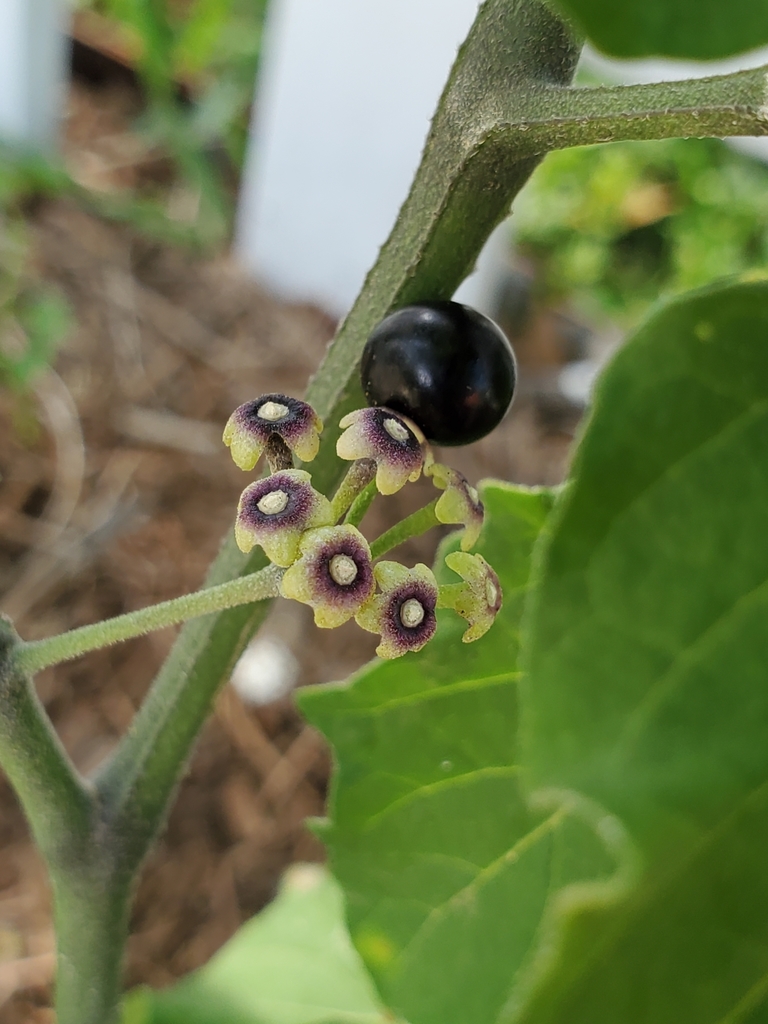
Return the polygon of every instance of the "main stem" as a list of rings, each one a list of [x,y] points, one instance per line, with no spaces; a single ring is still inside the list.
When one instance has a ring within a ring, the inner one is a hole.
[[[439,498],[435,498],[432,502],[413,513],[398,523],[376,539],[371,545],[371,555],[373,559],[377,559],[389,551],[413,537],[421,535],[436,526],[441,525],[435,514],[435,507]]]
[[[99,849],[98,841],[95,836],[91,859],[69,873],[51,872],[58,953],[58,965],[56,985],[57,1024],[117,1024],[120,1019],[119,1005],[122,989],[122,956],[129,929],[130,889],[129,879],[115,874],[110,870],[111,858]]]
[[[59,1024],[112,1024],[116,1019],[121,987],[121,957],[127,933],[129,877],[114,870],[115,863],[105,844],[110,841],[95,789],[82,779],[60,743],[26,673],[19,668],[18,655],[23,646],[9,622],[0,617],[0,762],[19,796],[37,844],[47,864],[52,883],[58,952],[57,1003]]]

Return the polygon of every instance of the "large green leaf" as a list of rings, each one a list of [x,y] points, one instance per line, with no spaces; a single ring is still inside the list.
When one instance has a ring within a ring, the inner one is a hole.
[[[398,1024],[379,1007],[372,986],[350,942],[342,914],[342,897],[337,885],[318,865],[297,865],[287,871],[279,896],[269,907],[246,924],[206,966],[172,988],[159,992],[144,988],[129,993],[124,1009],[123,1024]]]
[[[724,285],[674,302],[656,314],[621,352],[602,381],[570,484],[553,516],[552,536],[538,570],[529,626],[528,672],[523,692],[523,752],[536,800],[553,808],[560,800],[591,808],[604,833],[625,836],[625,885],[561,889],[549,906],[561,923],[533,969],[539,985],[528,1003],[508,1018],[532,1024],[728,1024],[765,1022],[768,971],[768,283]]]
[[[414,1024],[492,1024],[510,996],[516,974],[533,944],[549,888],[579,877],[612,870],[589,827],[558,812],[530,812],[522,795],[516,753],[519,622],[528,579],[531,550],[551,504],[550,494],[488,483],[483,490],[488,519],[478,549],[498,571],[505,592],[504,608],[488,636],[469,646],[459,642],[465,624],[448,612],[437,636],[421,653],[365,669],[349,683],[301,692],[301,707],[334,743],[337,766],[326,839],[334,872],[344,887],[352,936],[388,1003]]]
[[[619,57],[663,56],[690,59],[720,59],[768,43],[768,0],[644,0],[555,0],[554,4],[567,16],[571,17],[591,42],[606,53]]]

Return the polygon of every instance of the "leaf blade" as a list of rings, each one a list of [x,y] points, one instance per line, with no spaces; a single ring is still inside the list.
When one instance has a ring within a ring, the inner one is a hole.
[[[278,898],[260,914],[246,923],[207,965],[169,989],[157,993],[143,987],[129,994],[124,1009],[124,1024],[209,1024],[387,1024],[371,985],[354,951],[343,923],[341,894],[334,880],[317,865],[295,865],[285,874]]]
[[[629,1024],[742,1020],[768,969],[768,890],[761,851],[768,831],[768,762],[764,740],[768,717],[764,680],[768,648],[764,625],[768,602],[768,552],[762,522],[768,491],[768,286],[764,283],[719,285],[661,308],[617,356],[600,386],[591,422],[574,465],[573,482],[554,513],[552,536],[541,556],[530,614],[523,739],[532,787],[579,793],[622,823],[642,865],[629,888],[617,889],[612,900],[573,903],[559,915],[558,955],[542,968],[529,1004],[509,1008],[507,1020],[578,1024],[620,1020]]]
[[[659,56],[697,60],[715,60],[756,48],[768,42],[768,4],[763,0],[739,0],[727,5],[718,0],[632,0],[619,4],[606,0],[557,0],[556,6],[567,16],[571,17],[592,43],[609,55],[625,58]]]
[[[516,750],[519,625],[526,591],[531,550],[550,508],[551,495],[492,483],[483,489],[488,522],[478,549],[497,570],[506,596],[504,606],[489,636],[473,645],[459,643],[465,625],[450,613],[440,623],[438,635],[420,654],[365,669],[348,684],[300,693],[302,709],[333,741],[338,759],[332,801],[333,822],[322,835],[329,844],[333,871],[344,887],[352,936],[387,1002],[414,1024],[479,1024],[494,1021],[509,996],[515,974],[534,945],[550,885],[581,876],[586,870],[608,873],[611,867],[589,830],[562,812],[530,812],[522,792]],[[568,846],[580,849],[585,856],[563,855]]]

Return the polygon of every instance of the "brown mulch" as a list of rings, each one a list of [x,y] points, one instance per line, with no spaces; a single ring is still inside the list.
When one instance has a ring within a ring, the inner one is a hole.
[[[286,306],[266,294],[225,257],[203,258],[142,238],[127,228],[99,220],[66,200],[42,202],[30,215],[34,277],[57,284],[73,307],[77,326],[26,404],[0,392],[0,609],[13,617],[21,634],[31,640],[196,589],[228,528],[245,478],[220,445],[221,428],[233,407],[263,391],[301,394],[334,329],[329,319],[316,309]],[[239,925],[270,900],[281,871],[292,861],[322,859],[322,846],[303,826],[305,817],[323,813],[330,761],[321,737],[304,725],[289,699],[253,709],[228,686],[204,730],[165,831],[143,872],[133,914],[125,983],[164,985],[205,962]],[[0,780],[0,1024],[53,1021],[50,1000],[54,945],[45,873],[9,784]],[[176,633],[166,630],[44,672],[37,678],[41,698],[76,765],[87,774],[107,756],[125,731]],[[527,483],[555,483],[562,477],[576,418],[569,409],[541,401],[527,384],[561,362],[556,328],[544,317],[526,338],[522,396],[502,428],[482,443],[446,456],[473,480],[490,475]],[[108,102],[77,85],[73,91],[67,158],[94,187],[133,184],[144,150],[129,128],[136,104],[119,87]],[[280,601],[266,628],[294,646],[303,685],[342,677],[370,658],[376,640],[351,624],[336,631],[316,631],[307,609]],[[418,504],[431,489],[421,483],[370,519],[372,535]],[[405,561],[429,557],[435,538],[402,549]]]

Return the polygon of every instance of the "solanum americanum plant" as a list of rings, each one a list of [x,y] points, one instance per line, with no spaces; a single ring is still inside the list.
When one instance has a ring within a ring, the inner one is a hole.
[[[245,554],[259,544],[273,564],[286,570],[279,584],[280,595],[311,605],[317,626],[330,629],[353,618],[363,628],[382,637],[376,653],[387,660],[422,648],[435,634],[437,608],[450,607],[469,622],[463,641],[477,641],[491,626],[503,600],[497,573],[480,555],[469,553],[480,535],[484,508],[476,491],[458,471],[435,461],[429,441],[451,445],[467,444],[488,434],[504,418],[513,398],[516,376],[513,349],[495,323],[468,307],[454,302],[424,302],[397,310],[382,321],[371,334],[362,357],[361,382],[371,406],[344,416],[336,454],[353,463],[332,500],[313,488],[310,472],[293,468],[294,453],[306,464],[317,454],[323,423],[309,404],[284,395],[266,394],[235,409],[226,426],[223,437],[238,467],[251,471],[264,453],[273,472],[245,488],[240,500],[235,527],[236,543]],[[422,563],[411,568],[377,558],[407,538],[440,523],[462,526],[461,551],[447,557],[446,563],[462,581],[439,587],[432,570]],[[391,496],[424,472],[443,494],[370,545],[358,527],[376,491]]]
[[[194,744],[233,666],[279,595],[308,604],[324,629],[352,620],[380,636],[380,657],[394,659],[429,644],[442,609],[454,610],[421,655],[368,665],[348,681],[300,690],[296,702],[335,750],[325,841],[333,879],[323,888],[286,891],[262,919],[264,955],[243,956],[242,1013],[257,1021],[337,1019],[418,1024],[755,1024],[766,1019],[768,787],[767,591],[768,288],[763,267],[733,263],[730,280],[661,303],[606,366],[564,485],[556,491],[490,481],[477,493],[455,469],[437,462],[430,446],[472,443],[501,422],[515,389],[515,357],[498,327],[471,309],[450,301],[542,157],[555,150],[629,140],[768,135],[768,65],[669,83],[574,85],[583,39],[611,57],[730,58],[768,43],[768,0],[623,0],[483,0],[439,100],[410,193],[308,390],[306,400],[267,394],[236,409],[224,434],[236,464],[250,474],[263,457],[270,473],[244,488],[235,523],[201,590],[42,639],[25,639],[0,615],[0,766],[18,795],[50,874],[58,949],[56,1013],[59,1024],[118,1024],[133,883],[167,815]],[[186,623],[129,727],[99,769],[83,778],[60,742],[34,688],[34,673],[97,649],[179,623]],[[127,999],[125,1021],[164,1022],[242,1006],[218,957],[209,987],[168,994],[171,1017],[153,1013],[166,996],[144,990]],[[375,494],[391,495],[424,473],[437,490],[433,501],[374,540],[359,529]],[[384,557],[402,541],[441,523],[462,531],[442,548],[437,572]],[[665,178],[641,183],[642,210],[679,206]],[[358,368],[368,407],[349,413],[348,396]],[[322,419],[342,425],[335,450],[323,428]],[[752,249],[762,254],[765,226],[757,216]],[[749,174],[738,185],[760,192],[763,180]]]

